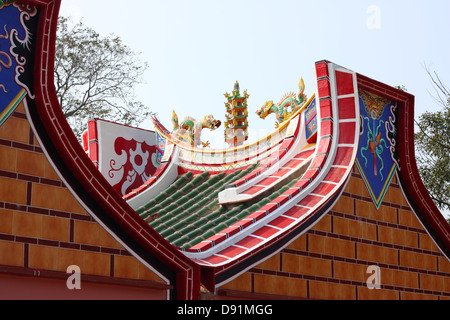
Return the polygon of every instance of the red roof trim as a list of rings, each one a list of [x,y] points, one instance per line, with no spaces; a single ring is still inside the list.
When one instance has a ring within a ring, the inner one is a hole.
[[[46,142],[51,149],[46,152],[57,166],[59,171],[72,191],[80,190],[80,185],[83,189],[85,198],[87,193],[89,197],[84,203],[82,196],[76,195],[85,208],[98,218],[96,213],[108,219],[109,227],[120,228],[122,232],[114,234],[115,238],[121,239],[126,244],[129,238],[139,247],[131,248],[136,256],[135,250],[142,251],[143,256],[139,255],[140,259],[146,261],[144,257],[149,254],[158,259],[163,265],[158,267],[173,271],[176,282],[176,298],[183,299],[198,299],[200,280],[199,268],[169,243],[138,216],[136,212],[113,190],[88,157],[74,135],[63,114],[56,95],[53,78],[57,21],[60,4],[60,0],[17,0],[19,2],[40,8],[40,12],[35,59],[34,81],[36,97],[35,101],[36,107],[31,110],[37,137]],[[47,146],[43,145],[44,151]],[[101,210],[96,212],[90,210]]]

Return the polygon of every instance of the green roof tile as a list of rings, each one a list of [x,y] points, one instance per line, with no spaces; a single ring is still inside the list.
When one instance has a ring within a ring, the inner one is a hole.
[[[163,210],[163,208],[167,211],[175,210],[182,205],[188,200],[185,194],[190,190],[193,190],[205,180],[210,175],[206,172],[195,177],[191,180],[184,184],[182,188],[178,189],[169,196],[165,198],[165,200],[149,209],[145,212],[147,215],[151,214],[158,213]],[[160,218],[152,221],[152,226],[154,227],[167,219],[162,219],[163,215],[160,214]],[[186,175],[176,181],[178,181],[185,176],[192,177],[192,175]]]
[[[145,216],[149,214],[145,212],[149,209],[162,201],[178,190],[178,189],[182,187],[191,179],[193,175],[191,171],[181,176],[171,185],[165,190],[158,195],[153,199],[148,202],[144,205],[137,209],[136,212],[140,214],[141,216]]]
[[[230,183],[243,177],[258,167],[260,163],[250,166],[244,170],[237,170],[230,174],[222,173],[210,176],[208,171],[198,175],[186,174],[178,179],[164,192],[144,206],[146,210],[140,213],[142,217],[157,213],[159,217],[151,221],[150,225],[171,243],[176,246],[183,248],[188,248],[210,237],[249,215],[274,199],[281,193],[276,191],[269,196],[253,204],[243,204],[230,209],[218,205],[218,193],[223,190]]]
[[[174,246],[181,247],[184,242],[185,244],[188,240],[188,237],[186,236],[182,236],[182,237],[177,240],[176,240],[172,243]]]

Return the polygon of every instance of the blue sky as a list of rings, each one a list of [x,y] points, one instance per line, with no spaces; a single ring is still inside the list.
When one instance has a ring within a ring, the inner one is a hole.
[[[158,113],[160,120],[169,127],[172,110],[176,111],[180,119],[190,115],[198,119],[211,112],[216,118],[223,120],[225,111],[223,93],[232,91],[235,80],[240,81],[241,89],[249,89],[249,110],[250,140],[256,139],[274,128],[275,118],[271,116],[264,121],[253,114],[267,100],[278,101],[286,92],[296,91],[300,77],[304,78],[308,97],[313,93],[313,66],[316,61],[326,59],[352,70],[391,85],[404,85],[416,98],[416,115],[428,110],[439,109],[429,94],[433,89],[422,65],[426,64],[436,71],[446,83],[450,84],[449,42],[450,26],[450,4],[449,0],[417,1],[412,0],[378,1],[325,0],[311,1],[285,0],[151,0],[127,2],[110,0],[62,0],[61,14],[79,19],[102,34],[115,33],[134,51],[141,52],[141,58],[150,64],[145,76],[145,83],[136,90],[137,97],[151,110]],[[216,134],[203,133],[217,146],[223,142],[223,132],[220,128]],[[150,122],[146,121],[141,126],[151,128]]]

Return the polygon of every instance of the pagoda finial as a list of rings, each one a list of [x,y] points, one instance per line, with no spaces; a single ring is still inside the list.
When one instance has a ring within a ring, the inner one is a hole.
[[[247,116],[248,118],[247,101],[249,95],[245,89],[244,93],[244,97],[240,95],[240,89],[239,82],[236,80],[234,87],[232,96],[225,94],[227,100],[225,104],[226,110],[225,133],[225,140],[229,145],[229,147],[236,147],[244,144],[248,137],[248,123]]]
[[[240,89],[238,81],[236,79],[236,82],[234,86],[234,90],[232,91],[239,93]]]

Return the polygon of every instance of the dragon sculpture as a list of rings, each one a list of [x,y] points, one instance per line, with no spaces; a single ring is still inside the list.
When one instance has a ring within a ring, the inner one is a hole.
[[[210,145],[209,141],[205,142],[205,143],[201,141],[201,133],[203,129],[215,130],[220,127],[222,121],[214,119],[213,115],[208,115],[204,117],[201,121],[197,121],[191,117],[186,117],[180,124],[178,121],[178,117],[174,110],[173,112],[172,118],[173,130],[172,135],[176,138],[182,141],[189,143],[191,146],[198,147],[201,145],[204,147],[208,147]]]
[[[277,121],[275,125],[277,129],[281,123],[285,121],[294,113],[304,105],[308,97],[304,94],[305,86],[302,78],[301,78],[298,86],[300,92],[298,96],[292,92],[288,93],[283,96],[278,104],[274,104],[273,101],[269,101],[265,102],[261,109],[257,110],[256,113],[260,118],[264,119],[270,114],[275,113]]]

